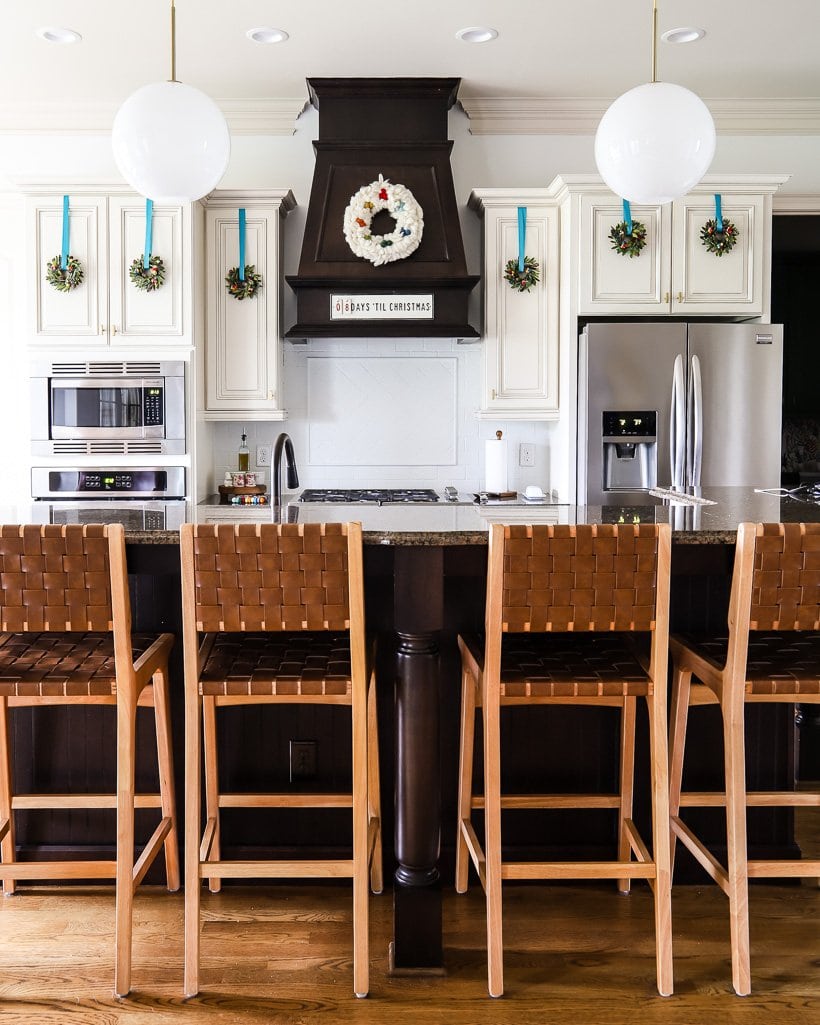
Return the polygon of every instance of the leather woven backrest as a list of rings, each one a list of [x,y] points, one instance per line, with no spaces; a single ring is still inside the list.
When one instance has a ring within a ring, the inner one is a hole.
[[[104,525],[1,525],[0,530],[0,630],[11,632],[72,631],[111,631],[112,613],[108,539]]]
[[[510,632],[533,631],[648,631],[654,629],[658,564],[658,527],[654,524],[635,525],[511,525],[504,528],[503,569],[502,630]]]
[[[806,524],[796,523],[782,524],[757,524],[755,542],[750,619],[750,630],[820,630],[820,524]]]
[[[196,526],[193,534],[195,613],[197,629],[202,631],[307,630],[346,630],[350,627],[347,530],[345,524],[221,524]]]

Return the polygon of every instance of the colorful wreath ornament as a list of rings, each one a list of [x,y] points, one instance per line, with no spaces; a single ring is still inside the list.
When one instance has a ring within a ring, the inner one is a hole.
[[[165,278],[165,267],[162,258],[155,255],[150,257],[148,269],[144,265],[144,255],[133,260],[129,269],[129,278],[138,290],[149,292],[155,291],[163,286]]]
[[[506,263],[503,276],[513,289],[520,292],[528,292],[532,286],[539,282],[539,262],[532,257],[526,256],[524,260],[524,269],[519,271],[519,260],[515,258],[510,260]]]
[[[238,267],[231,268],[227,274],[225,280],[228,293],[237,300],[254,297],[263,286],[262,274],[255,271],[255,265],[245,265],[244,281],[240,279]]]
[[[84,271],[79,259],[71,255],[67,256],[65,269],[62,265],[62,256],[58,254],[46,264],[46,281],[59,292],[69,292],[81,284],[84,278]]]
[[[708,251],[719,257],[731,251],[738,241],[739,233],[734,223],[726,219],[722,219],[722,230],[718,230],[718,225],[716,219],[710,219],[701,227],[700,238],[702,243]]]
[[[621,255],[627,255],[631,258],[638,256],[646,244],[647,229],[643,223],[638,221],[632,221],[630,233],[626,220],[616,224],[610,229],[609,238],[613,249]]]
[[[380,174],[378,180],[362,187],[351,198],[344,214],[344,236],[353,253],[377,266],[403,259],[411,255],[420,246],[423,230],[423,214],[422,209],[409,190],[403,184],[392,184]],[[383,210],[387,211],[395,221],[394,231],[378,236],[371,231],[371,223],[374,215]]]

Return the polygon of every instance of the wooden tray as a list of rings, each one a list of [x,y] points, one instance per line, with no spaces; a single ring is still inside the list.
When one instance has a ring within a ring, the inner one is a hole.
[[[230,505],[230,498],[234,496],[255,495],[264,495],[266,492],[266,485],[248,486],[239,486],[219,485],[218,489],[220,496],[220,504]]]

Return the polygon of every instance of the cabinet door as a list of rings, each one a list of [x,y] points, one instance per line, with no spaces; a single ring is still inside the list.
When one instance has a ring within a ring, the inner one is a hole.
[[[502,277],[506,261],[518,257],[518,224],[516,207],[489,208],[485,215],[485,310],[484,391],[481,415],[485,418],[530,419],[556,419],[558,415],[558,373],[559,213],[556,208],[529,206],[526,227],[526,255],[535,257],[540,267],[540,281],[527,292],[514,291]]]
[[[107,242],[106,201],[104,197],[86,196],[71,197],[69,220],[70,230],[69,253],[81,262],[84,272],[83,282],[69,292],[60,292],[46,281],[46,265],[54,257],[60,255],[62,246],[63,200],[61,195],[29,201],[29,305],[32,342],[52,345],[64,342],[68,344],[103,345],[107,343]]]
[[[230,269],[238,266],[239,241],[238,210],[233,207],[208,209],[206,216],[207,285],[206,380],[206,410],[220,412],[264,412],[267,419],[277,407],[279,338],[278,307],[277,213],[247,207],[245,264],[252,264],[263,277],[262,287],[254,297],[238,300],[228,295],[224,279]]]
[[[110,198],[109,203],[109,234],[110,256],[109,302],[110,339],[113,344],[136,344],[144,342],[153,345],[165,342],[180,344],[185,334],[183,293],[186,269],[183,251],[183,209],[178,206],[154,206],[152,252],[163,260],[165,271],[164,283],[158,290],[142,292],[130,279],[130,268],[133,261],[143,255],[145,243],[145,201],[137,198],[126,199]]]
[[[670,287],[670,214],[668,206],[631,206],[632,220],[641,222],[647,230],[646,244],[638,255],[632,257],[614,250],[609,235],[612,227],[623,221],[623,204],[613,196],[588,195],[581,197],[579,256],[579,313],[592,315],[665,313],[669,311]]]
[[[673,235],[675,240],[672,263],[672,313],[689,315],[732,314],[759,315],[763,313],[764,215],[764,196],[721,194],[723,218],[733,222],[739,233],[737,242],[732,250],[719,256],[709,252],[702,243],[700,233],[705,223],[715,217],[715,203],[713,194],[693,194],[673,204]]]

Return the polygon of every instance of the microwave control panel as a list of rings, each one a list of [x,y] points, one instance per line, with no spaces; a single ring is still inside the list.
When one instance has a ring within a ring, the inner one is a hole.
[[[163,388],[152,386],[143,388],[143,426],[161,426],[163,423]]]

